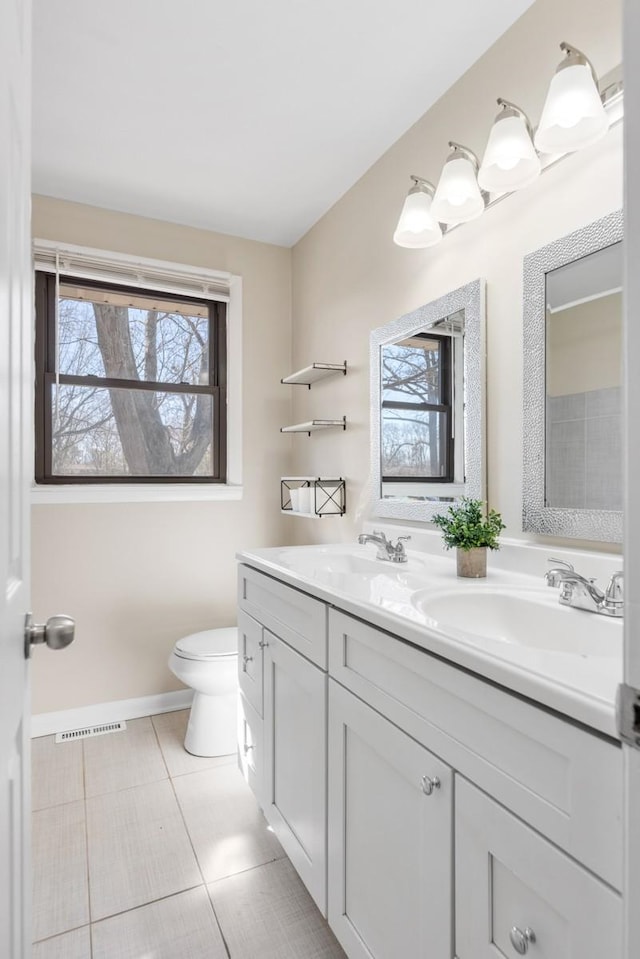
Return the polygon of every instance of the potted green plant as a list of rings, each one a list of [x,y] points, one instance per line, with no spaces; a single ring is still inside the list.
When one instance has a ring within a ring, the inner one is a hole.
[[[485,513],[485,504],[481,500],[463,497],[459,503],[448,508],[447,513],[434,516],[432,522],[442,530],[444,543],[447,549],[457,548],[457,575],[461,577],[481,578],[486,576],[486,549],[499,550],[499,534],[505,527],[500,513],[492,509]]]

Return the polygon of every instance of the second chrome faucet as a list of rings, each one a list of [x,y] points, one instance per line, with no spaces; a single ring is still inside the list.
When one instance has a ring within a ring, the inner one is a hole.
[[[551,559],[548,561],[556,565],[545,574],[545,580],[548,586],[560,588],[559,600],[561,604],[587,611],[615,617],[622,617],[624,609],[623,572],[619,570],[613,574],[605,590],[601,590],[592,578],[587,578],[576,572],[571,564],[561,560]]]

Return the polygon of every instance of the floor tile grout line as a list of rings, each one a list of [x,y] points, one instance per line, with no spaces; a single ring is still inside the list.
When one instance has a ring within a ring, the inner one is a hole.
[[[171,893],[138,904],[127,909],[123,909],[105,916],[98,917],[93,920],[91,924],[95,926],[112,919],[117,918],[142,909],[148,906],[156,904],[163,901],[168,900],[192,891],[202,888],[206,889],[206,883],[199,883]]]
[[[205,881],[205,885],[210,886],[233,879],[239,876],[243,876],[249,873],[281,861],[288,858],[285,852],[283,855],[275,857],[264,862],[256,864],[229,874],[225,876],[222,876],[207,883]]]
[[[154,733],[155,739],[159,749],[163,764],[166,770],[168,779],[171,779],[171,775],[162,746],[158,732],[154,722],[154,716],[150,714],[149,719]]]
[[[231,959],[231,953],[219,919],[207,887],[206,881],[204,875],[186,819],[173,781],[173,777],[169,774],[169,780],[180,814],[198,869],[203,881],[203,884],[212,913],[223,943],[227,956]]]
[[[62,937],[85,928],[89,928],[91,924],[89,921],[80,925],[72,927],[62,932],[58,932],[40,939],[34,941],[31,945],[39,945],[50,941],[54,939]]]
[[[82,744],[82,766],[84,815],[85,829],[86,871],[87,891],[87,902],[89,917],[89,938],[90,956],[93,957],[93,940],[91,927],[92,919],[91,886],[90,869],[89,846],[88,814],[87,801],[86,769],[85,754],[85,742],[83,739]]]

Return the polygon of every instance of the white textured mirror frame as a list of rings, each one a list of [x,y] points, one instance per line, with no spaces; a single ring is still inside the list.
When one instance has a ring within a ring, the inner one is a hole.
[[[615,543],[621,543],[623,534],[623,513],[617,510],[548,507],[545,500],[546,392],[546,275],[552,271],[623,240],[623,213],[620,209],[528,255],[524,261],[523,290],[523,343],[524,347],[523,390],[523,530],[537,534]]]
[[[439,498],[438,483],[429,484],[432,488],[428,498],[419,500],[382,498],[381,493],[381,363],[382,347],[419,332],[431,329],[437,322],[460,311],[464,311],[465,320],[463,353],[464,361],[464,496],[486,499],[486,355],[485,332],[486,296],[484,279],[477,279],[373,331],[370,336],[371,466],[371,494],[373,516],[411,521],[426,522],[452,502]]]

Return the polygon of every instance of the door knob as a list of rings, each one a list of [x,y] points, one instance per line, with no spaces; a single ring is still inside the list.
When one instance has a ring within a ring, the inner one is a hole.
[[[28,613],[25,619],[25,630],[24,634],[25,646],[25,658],[29,658],[32,646],[45,643],[51,649],[63,649],[74,640],[75,622],[71,617],[64,615],[57,615],[50,617],[45,624],[34,624],[32,614]]]
[[[515,925],[510,931],[510,940],[513,947],[516,952],[521,955],[525,955],[528,951],[529,945],[536,942],[536,937],[532,929],[528,927],[522,930]]]
[[[253,661],[253,657],[245,654],[242,658],[242,671],[246,673],[247,671],[248,664]]]
[[[432,795],[435,789],[439,789],[441,785],[440,779],[437,776],[432,778],[426,775],[421,778],[421,787],[424,794],[428,796]]]

